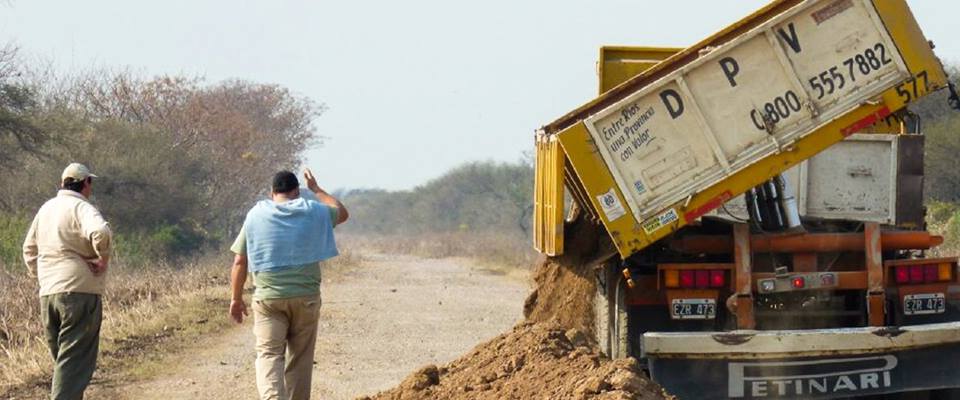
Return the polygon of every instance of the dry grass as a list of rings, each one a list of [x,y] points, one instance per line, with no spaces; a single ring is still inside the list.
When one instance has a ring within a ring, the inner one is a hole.
[[[408,254],[431,258],[464,257],[478,260],[486,266],[496,270],[520,268],[526,270],[534,263],[538,255],[527,238],[495,233],[452,232],[450,233],[434,233],[409,236],[395,235],[372,235],[350,236],[346,239],[359,248],[386,254]]]
[[[209,303],[204,307],[183,311],[184,306],[205,299],[228,299],[229,262],[224,258],[209,258],[181,265],[160,264],[152,268],[132,270],[116,265],[110,272],[107,291],[104,296],[104,316],[101,339],[101,366],[106,368],[132,353],[134,349],[142,347],[146,338],[160,339],[180,331],[190,330],[189,325],[204,325],[211,319],[208,315],[224,313],[225,305]],[[43,338],[43,327],[40,314],[36,280],[23,274],[0,272],[0,352],[5,360],[0,366],[0,394],[14,387],[29,385],[48,379],[52,363]],[[208,330],[216,327],[211,323]]]
[[[186,347],[198,336],[221,330],[231,325],[227,315],[229,300],[229,275],[231,258],[226,253],[215,257],[209,257],[178,265],[161,263],[151,268],[128,269],[121,265],[114,266],[108,277],[107,291],[104,296],[104,317],[101,338],[101,348],[96,379],[121,380],[148,378],[162,370],[166,358]],[[23,273],[0,268],[0,399],[15,395],[28,398],[44,391],[52,369],[52,361],[43,338],[43,327],[40,316],[37,282]],[[348,246],[341,246],[341,255],[324,266],[334,271],[358,265],[362,258]]]

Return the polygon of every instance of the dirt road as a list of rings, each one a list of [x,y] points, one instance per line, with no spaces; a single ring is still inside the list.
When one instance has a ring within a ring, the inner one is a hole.
[[[326,273],[322,287],[322,307],[313,384],[314,399],[350,399],[394,386],[413,370],[425,364],[448,362],[477,344],[508,329],[522,318],[521,309],[528,287],[525,281],[485,271],[469,260],[449,259],[429,260],[405,256],[374,256],[366,258],[360,267]],[[146,399],[256,399],[253,342],[250,321],[199,341],[193,349],[171,359],[168,371],[151,380],[112,387],[108,382],[92,386],[88,392],[90,398]]]

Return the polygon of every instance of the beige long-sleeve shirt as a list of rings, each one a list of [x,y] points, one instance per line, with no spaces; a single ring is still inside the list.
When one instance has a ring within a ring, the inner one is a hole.
[[[30,272],[39,279],[40,296],[66,292],[102,294],[105,287],[105,273],[95,275],[91,270],[88,262],[110,254],[112,234],[108,224],[97,209],[81,194],[68,190],[60,190],[56,196],[45,203],[38,212],[31,225],[23,245],[23,255]]]

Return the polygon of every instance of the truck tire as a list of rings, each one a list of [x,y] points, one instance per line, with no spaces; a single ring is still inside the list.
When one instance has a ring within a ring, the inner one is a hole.
[[[595,329],[597,342],[602,352],[612,359],[624,358],[631,356],[631,351],[628,332],[627,310],[625,302],[627,287],[617,268],[618,263],[614,262],[606,263],[602,270],[598,273],[594,306],[595,306],[596,324]]]
[[[595,321],[595,327],[594,331],[596,335],[596,341],[601,352],[609,356],[611,347],[609,338],[610,330],[609,322],[610,314],[610,309],[605,287],[603,281],[598,277],[594,299]]]

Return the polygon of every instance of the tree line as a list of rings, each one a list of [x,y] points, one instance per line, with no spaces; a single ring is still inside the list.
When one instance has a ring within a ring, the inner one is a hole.
[[[529,233],[532,216],[533,171],[532,160],[526,159],[512,163],[480,162],[469,162],[454,168],[441,176],[411,190],[389,191],[378,189],[358,189],[339,193],[349,207],[353,216],[349,225],[342,228],[346,232],[360,234],[399,235],[413,235],[451,232],[494,233],[524,240]]]

